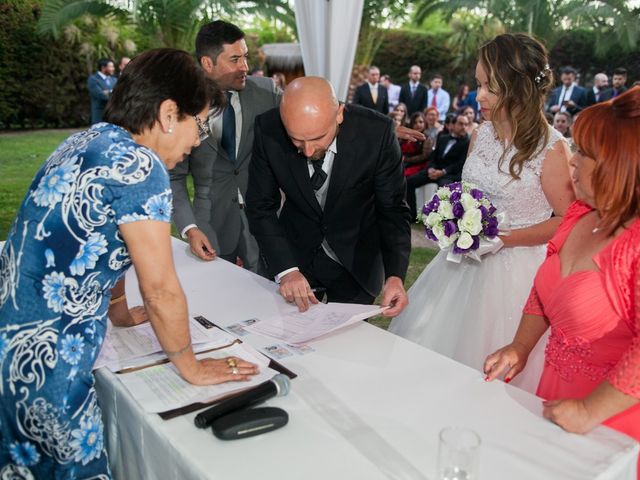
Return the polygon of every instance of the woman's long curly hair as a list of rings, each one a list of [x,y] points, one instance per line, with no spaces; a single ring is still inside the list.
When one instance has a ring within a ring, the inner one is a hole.
[[[545,97],[553,86],[553,75],[548,65],[548,55],[546,49],[538,40],[526,34],[518,33],[500,35],[480,47],[480,61],[486,72],[489,80],[489,90],[499,97],[491,113],[493,119],[503,118],[509,122],[512,134],[511,144],[518,150],[509,163],[509,173],[515,179],[519,179],[525,162],[532,158],[546,147],[549,139],[549,127],[543,112]],[[502,167],[508,148],[501,155],[499,166]]]

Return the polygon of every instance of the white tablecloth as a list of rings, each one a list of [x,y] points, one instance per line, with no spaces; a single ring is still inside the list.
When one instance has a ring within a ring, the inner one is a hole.
[[[541,417],[541,399],[501,382],[486,383],[478,372],[363,322],[311,344],[316,352],[280,361],[298,374],[289,396],[271,399],[268,404],[286,409],[291,417],[288,425],[280,430],[252,438],[227,442],[216,439],[209,430],[199,430],[192,424],[195,413],[167,421],[143,411],[113,374],[103,370],[97,371],[97,388],[103,412],[110,461],[115,477],[119,479],[312,479],[435,479],[439,429],[449,425],[470,427],[481,435],[480,479],[634,479],[639,444],[623,435],[602,426],[586,436],[569,434]],[[281,301],[272,283],[221,260],[205,263],[190,256],[184,243],[174,239],[174,254],[179,275],[188,299],[191,314],[200,314],[222,326],[275,312]],[[129,271],[127,291],[132,306],[138,297],[135,276]],[[250,335],[244,338],[257,347],[277,342]]]

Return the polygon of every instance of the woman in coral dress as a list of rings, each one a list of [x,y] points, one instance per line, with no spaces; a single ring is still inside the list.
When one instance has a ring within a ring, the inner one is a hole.
[[[610,101],[598,104],[582,112],[576,123],[574,137],[578,150],[572,160],[574,185],[578,199],[568,210],[561,225],[549,244],[547,258],[539,269],[517,333],[512,343],[489,356],[484,364],[488,379],[492,380],[502,374],[507,383],[524,369],[530,351],[550,324],[551,332],[545,349],[545,364],[537,392],[545,401],[544,416],[570,432],[585,433],[601,422],[640,441],[640,135],[640,86]]]

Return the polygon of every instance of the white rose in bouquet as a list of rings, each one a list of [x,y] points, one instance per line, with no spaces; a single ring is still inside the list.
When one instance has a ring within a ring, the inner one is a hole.
[[[459,237],[457,241],[457,247],[463,249],[467,249],[471,247],[473,243],[473,239],[471,235],[467,232],[462,232]]]
[[[462,193],[460,197],[460,202],[462,205],[465,211],[467,211],[473,209],[477,207],[477,200],[472,197],[469,193]]]
[[[482,230],[482,215],[479,209],[472,209],[464,212],[463,217],[458,221],[458,227],[461,232],[467,232],[471,235],[478,235]]]
[[[425,225],[426,225],[432,228],[439,224],[442,220],[442,216],[439,213],[435,212],[430,212],[425,218]]]
[[[451,203],[450,204],[447,200],[446,202],[441,202],[438,208],[438,212],[437,213],[441,215],[443,219],[447,220],[455,218],[454,217],[454,215]]]

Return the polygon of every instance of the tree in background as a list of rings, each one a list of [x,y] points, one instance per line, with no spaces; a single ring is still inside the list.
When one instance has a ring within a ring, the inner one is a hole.
[[[484,23],[497,22],[503,25],[506,31],[517,32],[525,32],[537,36],[551,49],[559,38],[568,30],[583,29],[594,31],[598,37],[596,55],[601,57],[611,54],[616,54],[619,50],[630,51],[637,48],[640,34],[640,7],[631,7],[630,2],[623,0],[490,0],[417,0],[415,4],[414,23],[419,24],[435,12],[442,12],[447,20],[451,21],[455,15],[464,12],[474,14],[484,19]]]
[[[169,47],[192,51],[196,34],[201,24],[214,19],[241,18],[248,15],[252,18],[265,19],[282,22],[287,25],[295,25],[294,14],[286,0],[261,0],[237,2],[232,0],[131,0],[116,3],[106,0],[44,0],[42,15],[39,22],[39,30],[42,34],[57,38],[71,26],[80,28],[81,22],[94,21],[98,25],[111,22],[118,23],[119,28],[114,30],[128,31],[132,37],[136,37],[144,44],[144,48]],[[92,37],[93,51],[98,52],[105,43],[103,37]],[[112,53],[106,56],[117,56]]]
[[[575,28],[583,28],[594,31],[596,35],[595,53],[597,57],[603,58],[610,54],[621,50],[626,53],[637,49],[640,36],[640,6],[633,8],[628,1],[618,0],[604,0],[596,2],[589,2],[574,0],[568,3],[566,10]]]

